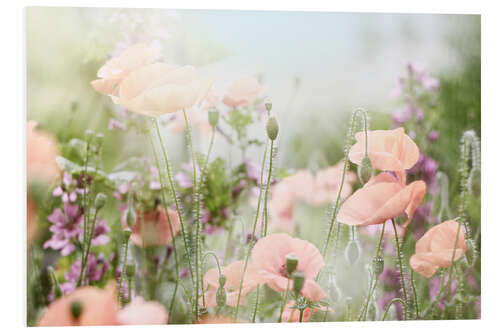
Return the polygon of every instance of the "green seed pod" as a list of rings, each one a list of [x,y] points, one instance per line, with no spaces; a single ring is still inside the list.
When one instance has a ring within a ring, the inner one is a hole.
[[[210,126],[215,127],[217,126],[219,119],[219,112],[218,110],[214,108],[213,110],[209,111],[208,116],[208,118]]]
[[[357,169],[358,177],[361,183],[363,184],[367,183],[372,176],[373,172],[373,168],[370,159],[366,155],[362,160],[360,165],[359,165]]]
[[[135,225],[137,218],[136,214],[134,210],[130,208],[128,208],[126,214],[126,219],[127,225],[131,228]]]
[[[131,234],[131,229],[127,227],[127,228],[124,229],[123,232],[125,239],[128,240],[130,238]]]
[[[107,196],[103,193],[102,194],[101,192],[97,194],[95,200],[95,206],[97,210],[99,210],[105,206],[107,200]]]
[[[227,297],[226,291],[225,288],[221,287],[218,287],[216,293],[216,303],[217,307],[222,307],[226,305]]]
[[[269,139],[273,141],[277,138],[279,130],[279,126],[277,121],[275,117],[273,116],[271,116],[268,120],[266,126],[267,136],[268,134]]]
[[[219,287],[222,287],[220,288],[224,287],[224,286],[226,282],[226,276],[222,274],[219,277]]]
[[[360,250],[358,242],[355,240],[351,240],[347,245],[345,251],[345,256],[348,263],[353,264],[358,260],[360,254]]]
[[[135,277],[136,271],[136,265],[131,263],[126,265],[126,270],[125,268],[126,275],[129,280]]]
[[[375,275],[378,276],[383,272],[384,268],[384,258],[380,256],[376,257],[375,256],[372,260],[372,268]]]
[[[70,308],[71,314],[75,320],[79,319],[79,318],[81,315],[83,310],[83,306],[81,302],[79,301],[74,301],[70,304]]]
[[[475,242],[471,239],[470,238],[466,240],[466,249],[465,256],[467,263],[469,266],[473,266],[474,262],[475,262],[476,256]]]
[[[297,256],[293,253],[291,253],[286,256],[286,265],[285,263],[286,268],[286,272],[289,277],[296,269],[298,265],[298,260]]]
[[[468,191],[475,197],[479,197],[481,194],[481,173],[480,169],[474,168],[470,171],[469,177],[467,183]]]
[[[270,102],[266,102],[268,103],[265,103],[266,110],[269,112],[270,112],[272,108],[272,103]]]
[[[305,282],[305,276],[303,272],[299,271],[295,271],[292,275],[293,285],[293,289],[296,294],[299,294],[303,287]]]

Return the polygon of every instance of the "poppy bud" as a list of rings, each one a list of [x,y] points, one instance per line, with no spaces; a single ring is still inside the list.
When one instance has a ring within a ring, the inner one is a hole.
[[[376,276],[378,276],[383,272],[384,268],[384,261],[383,257],[379,256],[378,257],[374,257],[372,260],[372,265],[373,271]]]
[[[85,141],[90,142],[92,139],[94,135],[94,132],[92,130],[88,129],[85,132],[84,137]]]
[[[465,257],[468,265],[471,266],[474,264],[476,257],[475,242],[470,238],[466,240],[466,248]]]
[[[360,254],[359,243],[355,240],[351,240],[347,245],[346,249],[345,250],[345,255],[346,259],[350,264],[354,264],[358,259]]]
[[[481,194],[481,173],[480,169],[474,168],[471,169],[467,183],[468,189],[471,194],[476,197],[479,197]]]
[[[362,160],[360,165],[358,166],[357,171],[360,182],[364,184],[368,182],[371,177],[373,173],[373,168],[370,159],[366,155]]]
[[[126,214],[126,222],[129,227],[133,227],[135,225],[137,217],[136,218],[136,214],[134,210],[130,208],[128,208]]]
[[[222,307],[226,305],[227,297],[226,291],[225,288],[221,287],[218,287],[216,293],[216,304],[218,308]]]
[[[267,122],[266,127],[267,134],[270,140],[274,141],[277,138],[279,130],[279,126],[277,121],[275,117],[273,116],[269,118]]]
[[[105,203],[106,203],[107,197],[105,194],[100,192],[100,193],[97,194],[95,200],[95,206],[97,210],[99,210],[104,207]]]
[[[293,253],[291,253],[286,256],[286,272],[289,277],[296,269],[298,264],[298,260],[297,256]]]
[[[130,237],[131,233],[131,229],[127,227],[127,228],[124,229],[123,232],[125,238],[127,241]]]
[[[299,271],[295,271],[292,275],[293,285],[293,289],[296,294],[299,294],[303,287],[305,282],[305,276],[303,272]]]
[[[77,301],[73,301],[70,305],[70,308],[71,314],[76,321],[79,317],[80,317],[83,310],[83,306],[81,302]]]
[[[271,102],[267,102],[266,104],[265,102],[265,107],[268,112],[270,112],[272,108],[272,104]]]
[[[217,126],[219,119],[219,113],[216,109],[212,109],[214,110],[209,111],[208,116],[208,118],[210,126],[214,127]]]
[[[220,288],[224,287],[224,286],[226,282],[226,276],[222,274],[219,277],[219,287],[222,287]]]

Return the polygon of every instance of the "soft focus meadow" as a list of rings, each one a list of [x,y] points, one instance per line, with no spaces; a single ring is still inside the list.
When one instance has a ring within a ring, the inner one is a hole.
[[[27,324],[33,326],[169,324],[476,319],[481,317],[481,104],[480,17],[463,15],[321,13],[67,8],[27,8],[26,13],[27,97]]]

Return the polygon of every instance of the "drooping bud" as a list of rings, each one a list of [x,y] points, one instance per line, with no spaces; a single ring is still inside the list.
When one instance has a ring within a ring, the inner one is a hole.
[[[220,288],[224,287],[224,286],[226,282],[226,276],[222,274],[219,277],[218,282],[219,280],[219,287],[222,287]]]
[[[383,272],[384,268],[384,258],[380,256],[376,257],[375,256],[372,260],[372,268],[375,275],[378,276]]]
[[[127,278],[130,280],[133,278],[134,278],[136,272],[136,268],[135,264],[130,263],[126,265],[126,269],[125,270]]]
[[[127,241],[130,238],[131,234],[131,229],[127,227],[127,229],[126,227],[123,231],[124,237]]]
[[[476,255],[475,242],[471,239],[470,238],[466,240],[466,248],[465,257],[468,265],[471,266],[474,264],[476,257]]]
[[[81,302],[79,301],[73,301],[70,305],[70,310],[72,317],[76,320],[78,320],[81,315],[83,310],[83,306]]]
[[[357,169],[358,177],[361,183],[363,184],[367,183],[372,176],[373,174],[373,168],[370,159],[366,155],[362,160],[360,165],[359,165]]]
[[[293,253],[291,253],[286,256],[286,265],[285,263],[286,268],[286,272],[288,276],[292,276],[291,275],[296,269],[298,265],[298,260],[297,256]]]
[[[273,141],[277,138],[279,130],[279,126],[277,120],[274,116],[271,116],[268,120],[266,126],[267,136],[268,134],[269,139]]]
[[[135,225],[137,218],[136,214],[134,210],[130,208],[127,208],[126,217],[126,221],[128,226],[131,228]]]
[[[102,194],[101,192],[97,194],[95,200],[95,206],[97,210],[99,210],[105,206],[107,200],[107,196],[103,193]]]
[[[214,108],[213,110],[209,111],[208,116],[208,118],[210,126],[215,127],[217,126],[219,119],[219,112],[218,110]]]
[[[265,103],[266,110],[269,112],[270,112],[272,108],[272,103],[270,102],[266,102],[268,103]]]
[[[305,282],[305,276],[303,272],[299,271],[296,271],[292,273],[293,289],[296,294],[299,294],[303,287]]]
[[[360,250],[358,242],[355,240],[350,240],[346,247],[345,252],[345,256],[348,263],[353,264],[358,260],[360,254]]]
[[[469,177],[467,183],[468,191],[475,197],[479,197],[481,194],[481,173],[480,169],[476,168],[472,168],[470,172]]]

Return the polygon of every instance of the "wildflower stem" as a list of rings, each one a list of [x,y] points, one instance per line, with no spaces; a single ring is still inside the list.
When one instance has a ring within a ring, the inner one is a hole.
[[[122,290],[122,286],[123,276],[126,274],[125,269],[126,271],[127,255],[129,238],[128,237],[125,241],[124,248],[124,254],[121,272],[118,287],[118,299],[121,305],[123,306],[124,304]]]
[[[436,297],[434,303],[432,307],[431,318],[434,318],[434,314],[440,299],[442,292],[444,288],[445,274],[446,276],[445,272],[443,272],[441,278],[440,288]]]
[[[278,322],[282,322],[282,316],[284,309],[286,305],[286,303],[288,296],[288,292],[290,283],[290,279],[287,279],[287,285],[284,296],[281,306],[280,311],[280,315],[278,321]]]
[[[167,175],[170,186],[170,188],[175,205],[181,227],[181,231],[183,239],[186,257],[187,257],[190,274],[194,286],[194,281],[193,268],[189,251],[189,244],[187,240],[184,222],[182,215],[181,208],[177,193],[175,188],[175,184],[173,180],[172,173],[169,162],[166,149],[161,135],[157,118],[153,118],[153,123],[156,130],[164,160],[167,171]]]
[[[159,160],[154,144],[151,134],[149,137],[157,170],[158,170],[161,189],[162,202],[166,213],[169,229],[169,231],[172,236],[172,241],[173,251],[175,263],[175,272],[176,280],[171,302],[169,306],[169,313],[172,315],[174,308],[175,301],[178,288],[179,280],[179,261],[176,244],[176,241],[170,217],[168,210],[167,199],[165,193],[166,185],[163,172],[160,166]]]
[[[414,277],[414,272],[415,271],[411,270],[410,277],[410,281],[413,293],[413,299],[414,297],[416,315],[416,319],[419,319],[419,311],[418,298],[415,284]]]
[[[399,268],[400,273],[401,285],[403,292],[403,308],[404,318],[406,321],[407,317],[407,307],[408,299],[404,274],[402,257],[401,254],[401,250],[397,233],[396,224],[394,219],[391,219],[394,231],[395,242],[396,246],[397,257]]]
[[[268,199],[269,189],[271,181],[272,170],[273,166],[273,156],[274,144],[274,140],[271,140],[269,163],[268,172],[265,191],[264,200],[264,231],[263,236],[267,236],[268,220]]]
[[[255,303],[251,321],[253,323],[255,323],[256,316],[258,308],[259,302],[260,289],[260,285],[257,286],[257,287]]]
[[[390,308],[394,303],[398,302],[402,304],[403,308],[403,313],[405,310],[405,304],[403,300],[399,298],[395,298],[391,300],[387,306],[383,316],[382,321],[386,321],[385,320],[388,314],[388,312]]]
[[[303,313],[305,309],[300,309],[299,312],[300,310],[299,317],[299,322],[302,322],[303,320]]]
[[[192,140],[191,130],[187,116],[186,112],[184,109],[183,112],[186,128],[188,143],[190,149],[193,168],[193,198],[195,206],[195,243],[194,247],[195,257],[195,296],[196,296],[194,304],[195,310],[195,318],[197,319],[199,314],[198,311],[198,303],[200,288],[200,252],[201,248],[200,239],[201,226],[200,219],[200,207],[199,192],[197,176],[196,165],[196,158]],[[203,288],[201,288],[202,295],[204,296]]]
[[[246,254],[244,262],[243,270],[238,293],[237,301],[234,314],[234,319],[237,320],[242,291],[244,280],[245,275],[248,264],[249,259],[253,245],[255,241],[255,235],[257,223],[259,215],[263,189],[262,190],[262,185],[263,175],[267,153],[267,149],[268,143],[266,142],[265,150],[264,151],[264,155],[261,166],[261,180],[259,188],[259,195],[257,201],[257,206],[252,228],[252,232],[248,246],[247,254]]]

